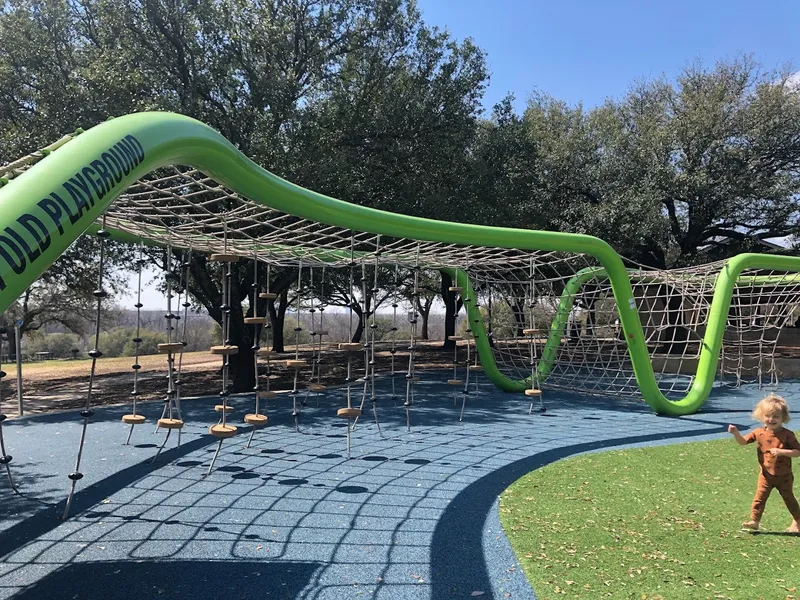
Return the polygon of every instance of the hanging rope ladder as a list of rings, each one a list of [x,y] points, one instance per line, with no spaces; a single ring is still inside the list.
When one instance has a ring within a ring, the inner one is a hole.
[[[531,380],[531,388],[525,390],[525,395],[530,399],[529,414],[533,412],[536,399],[538,399],[540,405],[537,412],[545,412],[546,408],[544,404],[538,378],[538,358],[536,345],[537,341],[537,333],[535,315],[536,300],[535,285],[535,268],[533,260],[531,258],[528,281],[528,318],[529,328],[523,329],[523,335],[528,338],[529,348],[529,364],[531,371],[530,382]]]
[[[101,228],[96,234],[99,239],[99,256],[97,288],[92,292],[97,301],[96,307],[94,345],[93,349],[88,352],[91,362],[89,382],[84,409],[79,413],[83,420],[76,461],[74,470],[68,476],[71,482],[62,519],[66,519],[69,515],[77,483],[83,476],[80,470],[81,461],[87,433],[89,419],[93,414],[91,407],[96,373],[97,361],[103,353],[98,349],[101,325],[102,301],[109,294],[102,288],[105,265],[105,241],[111,234],[105,229],[106,223],[106,217],[104,213]]]
[[[227,226],[224,230],[224,252],[219,254],[212,254],[209,259],[223,264],[221,317],[223,345],[210,347],[211,354],[223,356],[222,379],[222,389],[220,393],[222,404],[215,405],[214,410],[220,414],[219,422],[209,428],[209,433],[220,440],[210,463],[206,476],[210,475],[224,440],[233,437],[237,434],[237,427],[227,423],[227,416],[233,409],[228,403],[230,392],[229,376],[230,372],[230,357],[239,353],[239,347],[230,344],[230,322],[232,275],[232,265],[238,262],[239,256],[227,253]]]
[[[134,363],[132,366],[133,371],[132,410],[131,414],[122,415],[122,423],[131,425],[129,430],[125,445],[129,444],[135,425],[146,423],[145,416],[137,414],[137,399],[140,394],[138,387],[139,381],[139,371],[142,367],[139,363],[140,345],[142,341],[141,334],[141,309],[143,305],[141,301],[142,285],[142,273],[144,261],[142,256],[143,250],[143,244],[140,240],[138,251],[137,268],[137,300],[135,305],[136,311],[136,333],[133,340],[135,351]]]
[[[15,493],[20,493],[14,482],[10,466],[13,457],[7,454],[3,434],[3,422],[7,419],[7,415],[2,412],[3,394],[4,387],[3,382],[7,374],[2,369],[2,365],[0,362],[0,463],[5,467],[10,486]],[[2,344],[6,336],[8,330],[4,327],[0,329],[0,356],[2,356]]]
[[[418,297],[422,292],[419,286],[419,275],[420,271],[419,258],[419,253],[420,249],[418,244],[413,271],[413,285],[412,292],[411,309],[408,313],[408,318],[410,326],[409,360],[406,376],[406,391],[405,400],[403,405],[406,413],[407,431],[411,432],[410,421],[410,410],[414,402],[415,384],[421,380],[415,375],[415,356],[418,318],[418,314],[416,310]]]
[[[352,406],[352,386],[355,380],[352,375],[353,359],[353,353],[358,352],[362,350],[362,343],[349,341],[338,345],[339,350],[345,351],[347,355],[346,392],[347,406],[337,410],[337,417],[344,418],[348,420],[346,428],[346,442],[347,458],[350,458],[351,442],[351,426],[353,421],[361,415],[361,409]],[[351,235],[351,240],[349,270],[349,288],[348,292],[349,296],[349,339],[352,340],[353,336],[353,305],[355,301],[353,296],[354,282],[354,269],[356,264],[354,260],[354,240]]]
[[[172,248],[168,244],[166,252],[165,268],[167,311],[166,318],[167,342],[157,345],[158,353],[167,354],[168,380],[168,387],[162,416],[157,422],[157,428],[163,428],[167,430],[167,434],[153,459],[154,462],[165,446],[173,429],[178,431],[178,445],[180,445],[180,436],[184,423],[180,414],[177,402],[177,393],[175,371],[175,353],[182,353],[184,345],[180,342],[173,340],[173,334],[177,332],[173,322],[177,322],[176,315],[172,312],[173,284],[175,277],[172,271]]]
[[[253,344],[251,348],[253,354],[254,368],[254,383],[253,387],[254,401],[254,412],[245,414],[243,421],[251,426],[251,432],[245,448],[249,448],[256,430],[265,427],[268,423],[268,417],[260,412],[260,403],[261,395],[259,381],[258,357],[260,349],[260,334],[269,321],[265,306],[265,317],[258,316],[259,283],[258,278],[258,257],[256,253],[253,258],[253,281],[251,285],[252,291],[252,316],[244,318],[245,325],[253,325]]]
[[[265,401],[265,407],[268,406],[268,400],[275,398],[277,396],[276,392],[270,390],[271,382],[271,358],[273,354],[271,335],[272,328],[269,310],[269,306],[278,296],[270,291],[270,281],[271,273],[270,265],[267,263],[266,278],[266,291],[258,294],[258,298],[266,301],[263,330],[266,330],[267,337],[264,347],[259,347],[255,352],[255,360],[261,357],[266,358],[265,373],[265,390],[258,390],[258,398]],[[258,382],[258,371],[256,377]]]

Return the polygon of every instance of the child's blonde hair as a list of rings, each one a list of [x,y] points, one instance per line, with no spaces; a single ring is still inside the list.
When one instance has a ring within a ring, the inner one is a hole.
[[[779,415],[781,419],[782,423],[788,423],[790,419],[788,404],[781,396],[774,394],[770,394],[761,400],[755,407],[752,416],[755,420],[764,421],[766,416],[771,415]]]

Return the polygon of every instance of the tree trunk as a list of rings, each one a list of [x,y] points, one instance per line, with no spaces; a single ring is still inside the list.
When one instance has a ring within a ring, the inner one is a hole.
[[[288,289],[284,289],[279,296],[279,304],[277,310],[274,301],[269,301],[268,308],[272,329],[272,350],[279,353],[285,352],[284,328],[285,316],[288,305]]]
[[[461,307],[461,300],[456,301],[456,293],[449,291],[449,287],[453,286],[452,278],[447,273],[441,273],[441,293],[445,306],[445,319],[444,323],[445,327],[444,338],[442,349],[451,349],[456,345],[455,341],[449,338],[455,335],[456,318]]]
[[[253,351],[252,326],[244,325],[241,303],[239,303],[238,310],[232,310],[230,322],[230,341],[235,340],[239,350],[237,354],[230,357],[229,378],[232,384],[232,392],[242,392],[251,391],[255,385],[255,371]]]
[[[17,358],[16,353],[16,330],[13,325],[6,328],[7,332],[6,334],[7,338],[9,362],[16,362]]]
[[[421,318],[421,332],[419,338],[421,340],[429,340],[429,318],[432,305],[432,301],[428,301],[423,305],[418,296],[417,298],[416,303],[417,312]]]

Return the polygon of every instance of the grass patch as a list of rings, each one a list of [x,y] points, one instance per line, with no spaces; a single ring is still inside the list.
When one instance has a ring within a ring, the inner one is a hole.
[[[762,523],[765,533],[751,534],[740,532],[740,523],[748,518],[757,478],[756,446],[740,447],[731,439],[582,455],[546,466],[523,477],[504,492],[500,504],[500,519],[521,565],[539,600],[554,598],[687,599],[800,599],[800,538],[782,533],[792,520],[777,491],[772,491]]]

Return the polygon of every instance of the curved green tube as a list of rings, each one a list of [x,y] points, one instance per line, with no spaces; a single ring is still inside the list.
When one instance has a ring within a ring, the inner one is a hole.
[[[86,131],[0,189],[0,283],[0,311],[6,310],[22,292],[80,236],[127,187],[145,174],[161,166],[179,164],[195,167],[229,188],[254,201],[295,216],[349,229],[384,235],[444,243],[590,254],[606,269],[617,305],[636,377],[644,399],[656,412],[675,415],[692,413],[702,405],[711,389],[732,290],[737,276],[745,267],[800,271],[800,258],[747,254],[731,259],[717,280],[707,331],[694,386],[683,400],[671,402],[657,388],[627,272],[621,259],[606,241],[587,235],[503,228],[436,221],[376,210],[339,201],[300,187],[279,178],[253,163],[217,132],[194,119],[170,113],[139,113],[108,121]],[[484,348],[481,359],[487,359],[489,352]],[[496,373],[490,377],[502,387]]]

